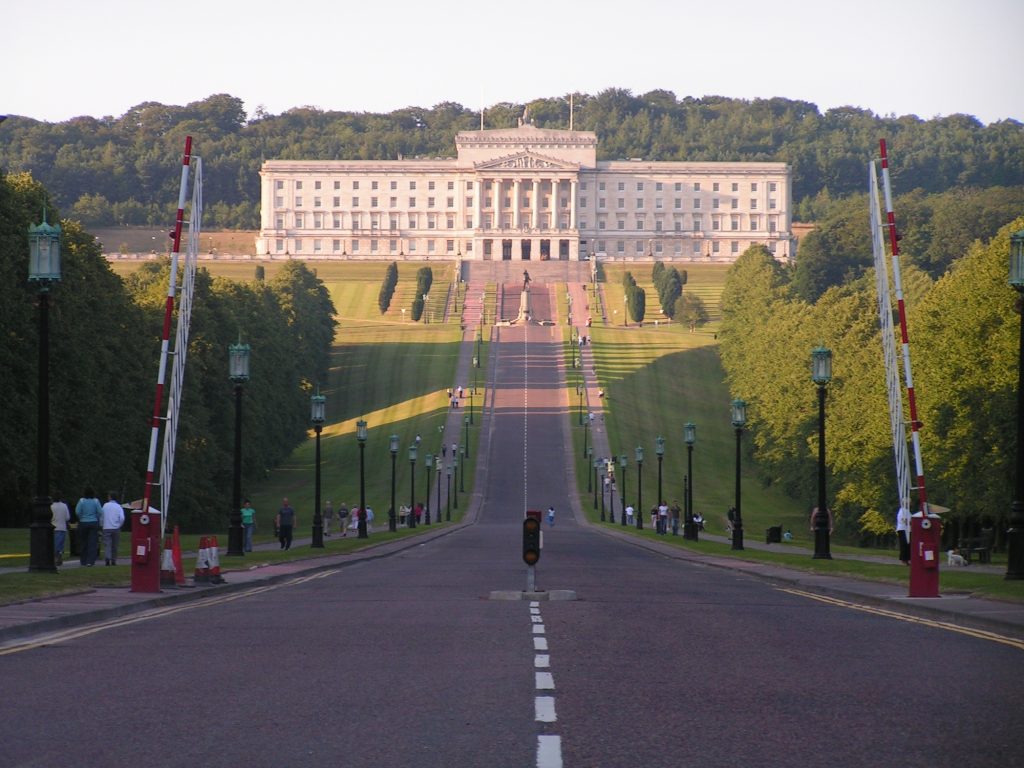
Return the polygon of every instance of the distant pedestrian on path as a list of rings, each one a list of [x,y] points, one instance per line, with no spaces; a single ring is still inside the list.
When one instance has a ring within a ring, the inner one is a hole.
[[[101,505],[92,488],[87,487],[77,504],[75,512],[78,520],[78,539],[80,555],[80,562],[82,566],[93,567],[98,554],[98,542],[101,514]]]
[[[57,494],[55,500],[51,505],[51,521],[54,528],[54,539],[55,565],[62,565],[64,549],[68,526],[70,519],[70,511],[66,503],[61,499],[60,494]]]
[[[553,506],[549,506],[547,513],[547,518],[550,526],[553,527],[555,523],[555,510]]]
[[[253,535],[255,524],[255,511],[251,504],[249,499],[245,499],[241,511],[241,520],[244,533],[244,539],[243,552],[253,552]]]
[[[334,517],[334,510],[331,500],[328,499],[326,502],[322,512],[322,519],[323,533],[326,537],[330,535],[330,530]]]
[[[634,525],[634,516],[635,512],[634,508],[631,504],[626,506],[625,511],[627,521],[627,525]]]
[[[677,537],[679,530],[681,509],[677,500],[674,499],[670,510],[671,516],[672,534]]]
[[[296,520],[296,515],[295,510],[289,505],[289,500],[286,496],[282,502],[282,506],[277,515],[276,520],[278,531],[280,545],[280,549],[285,550],[289,550],[293,540],[293,531]]]
[[[668,529],[669,508],[666,502],[663,499],[657,509],[658,519],[658,532],[662,535],[667,535]]]
[[[111,492],[108,496],[108,500],[101,508],[102,528],[104,547],[105,565],[110,566],[116,565],[120,530],[125,520],[124,510],[118,501],[117,493]]]
[[[337,511],[338,523],[338,527],[342,537],[347,536],[346,529],[346,519],[349,514],[349,509],[345,502],[342,502]]]

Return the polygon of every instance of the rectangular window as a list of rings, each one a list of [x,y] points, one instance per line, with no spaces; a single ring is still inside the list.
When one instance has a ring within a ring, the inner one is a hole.
[[[435,207],[435,198],[433,197],[428,197],[427,201],[427,205],[429,209]]]
[[[314,213],[314,228],[321,229],[323,228],[323,214],[319,213]]]
[[[641,182],[636,182],[636,191],[643,191],[644,189],[644,182],[640,181]]]
[[[467,181],[466,184],[466,191],[470,192],[473,191],[474,185],[475,184],[471,181]]]
[[[730,202],[731,202],[731,209],[735,210],[738,209],[738,200],[737,198],[733,198]]]
[[[409,190],[416,190],[416,181],[410,181],[409,184]]]
[[[588,186],[587,182],[580,182],[580,183],[579,187],[581,191],[587,191],[587,186]]]
[[[472,208],[473,206],[473,197],[469,196],[468,195],[465,199],[465,207],[468,208]]]
[[[620,218],[618,219],[617,220],[617,229],[622,230],[626,229],[625,228],[625,220],[624,218]]]
[[[675,198],[674,201],[674,208],[677,209],[681,209],[682,205],[681,206],[682,200],[681,198]]]
[[[338,229],[342,228],[342,217],[339,215],[335,215],[333,218],[333,228]]]
[[[739,184],[735,182],[734,181],[731,185],[731,191],[734,192],[738,192],[739,186]]]
[[[757,192],[758,190],[758,183],[756,182],[751,182],[751,192]]]
[[[285,246],[284,245],[284,239],[276,239],[275,244],[275,248],[276,252],[280,253],[280,252],[284,251]]]
[[[582,219],[578,221],[578,228],[582,230],[588,229],[587,228],[587,221]],[[567,227],[569,225],[566,225],[566,229]]]
[[[773,193],[777,191],[777,186],[775,182],[769,182],[768,185],[768,191]]]
[[[409,197],[409,202],[407,207],[412,208],[416,207],[416,198],[414,197]]]
[[[332,239],[332,251],[337,252],[341,250],[341,239]]]
[[[300,196],[296,196],[295,199],[295,207],[301,207],[303,203],[302,201],[302,197]]]
[[[446,243],[446,253],[454,253],[455,249],[455,241],[450,239],[445,241]]]
[[[303,214],[299,212],[295,212],[295,228],[299,229],[303,227],[304,221]]]
[[[720,204],[719,198],[713,198],[712,203],[712,208],[714,209],[718,209],[719,207],[719,202]]]
[[[603,231],[606,227],[606,221],[603,217],[598,219],[598,229]]]
[[[361,228],[361,215],[357,212],[353,212],[351,215],[351,225],[352,229],[357,229]]]
[[[716,254],[719,253],[720,249],[720,245],[719,241],[713,241],[712,244],[712,252]]]
[[[675,182],[674,185],[674,191],[677,192],[681,192],[682,190],[682,183],[680,182]]]
[[[502,206],[505,208],[511,208],[512,206],[512,201],[511,197],[507,196],[505,196],[503,200]]]
[[[622,209],[624,209],[625,205],[625,202],[624,198],[617,198],[617,208]]]
[[[638,210],[642,210],[644,207],[644,199],[642,198],[636,198],[636,202],[635,209]]]
[[[360,186],[359,188],[360,183],[357,179],[352,182],[352,187],[353,191],[358,190],[359,190]]]
[[[606,183],[604,182],[599,182],[598,190],[601,191],[605,191],[606,189]]]
[[[695,182],[693,186],[695,192],[697,192],[701,191],[701,183],[699,182]]]
[[[454,199],[456,198],[452,197],[447,197],[446,200],[446,207],[450,209],[455,207]]]
[[[637,230],[643,230],[645,227],[645,222],[644,217],[637,216],[635,222]]]
[[[621,240],[616,242],[616,248],[617,252],[621,254],[625,252],[625,241]]]
[[[732,254],[738,254],[739,250],[739,243],[736,241],[731,241],[731,245],[730,249]]]
[[[314,239],[313,243],[313,247],[314,253],[318,253],[322,251],[322,241],[319,239]]]
[[[428,191],[434,191],[435,189],[435,182],[433,181],[428,181]]]
[[[351,242],[352,248],[352,253],[359,253],[360,240],[356,239]]]
[[[389,239],[389,251],[394,254],[398,249],[398,243],[397,239]]]
[[[301,181],[296,181],[296,186],[295,188],[300,191],[303,187],[303,182]]]
[[[674,222],[674,229],[677,233],[682,231],[682,220],[677,218]]]
[[[698,232],[702,231],[702,216],[693,216],[693,231]]]
[[[659,219],[655,221],[655,231],[662,231],[663,226],[663,222]]]
[[[644,251],[644,244],[642,240],[637,240],[634,245],[634,250],[637,255],[643,255]]]
[[[298,253],[302,252],[303,244],[303,240],[300,238],[296,238],[294,241],[294,253]]]
[[[333,189],[336,190],[340,190],[341,186],[341,184],[340,180],[335,180],[333,183]]]
[[[695,240],[692,244],[692,252],[694,256],[699,256],[701,251],[701,246],[700,241]]]
[[[447,184],[447,190],[451,191],[454,190],[454,181],[448,181]]]
[[[371,215],[371,229],[375,230],[379,229],[380,225],[380,215],[375,213]]]
[[[378,190],[378,181],[373,180],[375,181],[371,181],[371,191],[374,191]],[[371,246],[371,250],[375,250],[375,246]]]
[[[275,189],[279,190],[283,190],[284,188],[284,184],[283,180],[276,180],[275,183]]]
[[[750,216],[750,226],[751,230],[755,230],[755,231],[759,229],[759,216]]]
[[[389,184],[389,189],[393,191],[397,190],[398,185],[396,180],[391,180]]]
[[[408,214],[408,225],[410,229],[416,229],[418,222],[418,217],[414,214]]]
[[[370,204],[371,208],[377,208],[378,206],[378,197],[374,196],[370,198]]]
[[[284,201],[283,197],[277,196],[279,197],[275,197],[275,207],[280,208],[284,207]]]
[[[693,202],[693,207],[695,210],[701,208],[701,200],[699,199],[694,199]]]
[[[334,196],[332,199],[332,206],[336,208],[341,206],[341,200],[340,196]]]
[[[389,200],[389,207],[393,208],[397,207],[397,197],[390,197]]]
[[[278,215],[275,220],[275,229],[281,229],[285,228],[284,217],[280,215]]]
[[[773,198],[769,198],[769,202],[768,200],[769,205],[768,206],[770,210],[775,210],[776,208],[776,200]]]
[[[416,252],[418,247],[418,241],[414,239],[408,240],[408,248],[411,253]]]
[[[427,243],[427,249],[428,253],[433,253],[435,250],[435,241],[433,240],[428,240]]]
[[[720,190],[720,186],[718,182],[713,182],[712,186],[712,190],[713,192],[717,192]]]
[[[587,198],[584,197],[579,199],[579,208],[583,209],[587,207]]]
[[[472,216],[466,216],[465,223],[465,228],[468,229],[472,229],[473,227],[473,220]]]
[[[359,197],[352,197],[351,202],[351,208],[355,208],[359,207]]]
[[[448,215],[446,218],[447,229],[455,229],[455,219],[454,215]]]
[[[655,254],[659,255],[663,253],[663,245],[662,241],[655,241]]]
[[[603,198],[599,198],[598,203],[599,208],[603,209],[606,208],[606,198],[601,197]]]
[[[751,198],[750,201],[750,210],[757,210],[757,201],[755,198]]]
[[[399,221],[398,216],[390,216],[389,219],[389,230],[397,230],[399,227]]]
[[[716,231],[720,230],[720,217],[714,216],[712,220],[712,231]]]
[[[731,216],[731,231],[739,231],[739,216]]]
[[[664,205],[664,203],[663,198],[656,198],[655,203],[656,210],[657,209],[663,209]]]
[[[436,217],[432,214],[427,216],[427,228],[431,230],[436,228]]]
[[[655,191],[659,192],[663,190],[663,185],[661,182],[657,182],[655,187]]]
[[[624,191],[625,187],[625,183],[621,181],[617,183],[617,187],[618,191]]]

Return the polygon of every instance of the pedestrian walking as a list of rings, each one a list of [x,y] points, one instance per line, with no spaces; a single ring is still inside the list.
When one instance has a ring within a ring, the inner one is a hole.
[[[244,533],[244,539],[243,552],[253,552],[253,536],[255,525],[255,511],[251,504],[249,499],[245,499],[241,511],[241,520]]]
[[[549,506],[547,510],[547,518],[550,526],[553,527],[555,523],[555,510],[553,506]]]
[[[335,513],[331,500],[328,499],[326,502],[322,512],[322,523],[324,536],[330,536],[330,529],[333,522]]]
[[[55,563],[58,566],[63,564],[63,555],[70,516],[70,510],[58,493],[55,500],[51,505],[51,521],[54,528],[54,541]]]
[[[343,501],[337,511],[338,523],[338,527],[342,537],[347,536],[346,527],[346,519],[349,514],[349,508]]]
[[[457,395],[459,400],[463,399],[464,389],[462,385],[458,385],[457,390]]]
[[[627,521],[627,525],[634,525],[634,520],[635,510],[632,505],[626,505],[625,512]]]
[[[125,520],[124,511],[120,504],[116,493],[110,492],[108,496],[108,500],[101,508],[102,531],[104,546],[105,565],[110,566],[116,565],[120,530]]]
[[[289,550],[293,540],[293,531],[296,520],[296,514],[294,509],[290,506],[289,500],[286,496],[283,500],[281,509],[277,512],[276,522],[281,550]]]
[[[909,507],[910,503],[910,498],[902,498],[900,507],[897,512],[896,519],[896,530],[898,538],[899,548],[899,559],[906,565],[910,565],[910,543],[911,515]]]
[[[78,520],[78,531],[80,562],[82,566],[93,567],[98,554],[98,542],[102,507],[92,488],[87,486],[76,506],[75,513]]]

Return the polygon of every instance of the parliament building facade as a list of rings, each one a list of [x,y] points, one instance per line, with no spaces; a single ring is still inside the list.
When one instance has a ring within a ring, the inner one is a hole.
[[[361,259],[398,258],[457,258],[483,260],[574,260],[590,258],[702,261],[733,261],[752,244],[763,243],[780,261],[792,258],[791,175],[788,165],[776,162],[656,162],[640,160],[597,161],[597,138],[594,132],[544,129],[527,124],[515,128],[460,132],[456,138],[456,158],[383,161],[266,161],[261,170],[261,228],[256,244],[257,255]]]

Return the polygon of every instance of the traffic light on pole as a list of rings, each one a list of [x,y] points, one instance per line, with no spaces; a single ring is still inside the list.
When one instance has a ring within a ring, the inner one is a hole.
[[[532,517],[526,517],[523,521],[523,559],[526,564],[530,566],[534,565],[539,561],[541,548],[540,544],[541,532],[541,524],[539,518]]]

